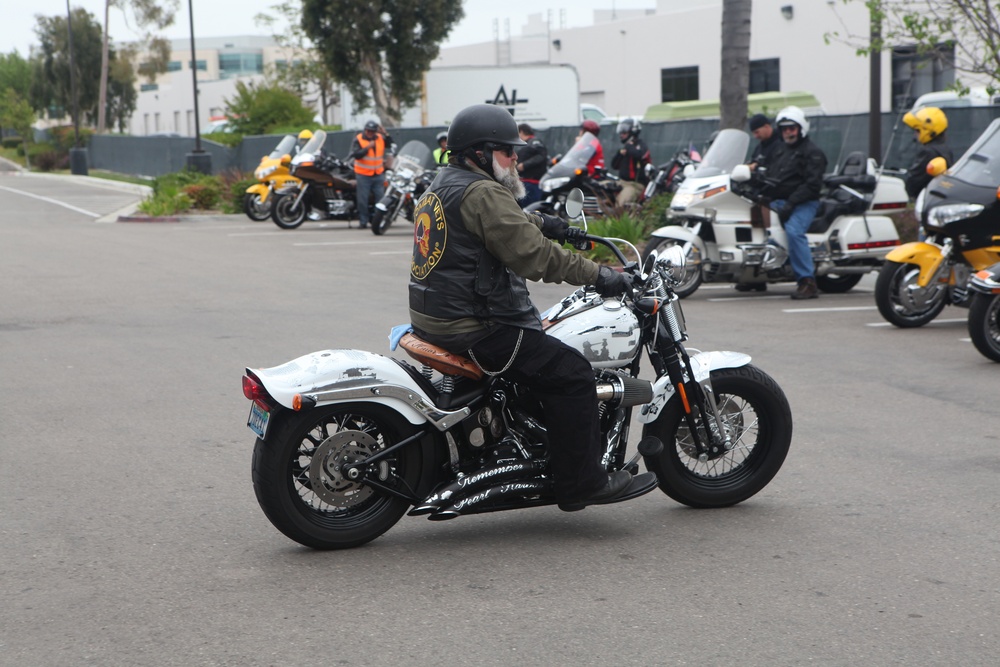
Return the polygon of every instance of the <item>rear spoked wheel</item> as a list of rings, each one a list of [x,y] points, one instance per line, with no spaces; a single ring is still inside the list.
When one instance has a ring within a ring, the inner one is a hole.
[[[359,546],[381,535],[402,517],[410,503],[364,482],[348,478],[345,467],[359,462],[403,439],[413,429],[394,412],[381,406],[343,404],[315,409],[278,423],[266,442],[257,439],[252,466],[254,489],[262,509],[277,529],[296,542],[317,549],[338,549]],[[420,471],[420,452],[414,447],[407,446],[373,464],[368,473],[378,484],[405,492],[415,487]]]

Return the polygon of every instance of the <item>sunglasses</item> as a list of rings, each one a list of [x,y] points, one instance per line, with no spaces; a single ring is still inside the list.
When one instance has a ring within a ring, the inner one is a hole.
[[[511,158],[515,152],[513,146],[508,145],[504,144],[489,144],[485,147],[494,152],[499,152],[508,158]]]

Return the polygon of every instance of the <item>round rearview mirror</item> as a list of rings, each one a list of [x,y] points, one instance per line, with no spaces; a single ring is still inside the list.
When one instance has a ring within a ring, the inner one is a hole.
[[[584,197],[582,191],[578,188],[573,188],[568,194],[566,199],[565,208],[567,215],[571,220],[579,217],[583,210],[583,205]]]
[[[930,176],[935,177],[943,173],[947,170],[947,161],[942,157],[936,157],[929,162],[926,169],[927,172]]]
[[[751,177],[751,172],[748,165],[741,164],[734,167],[731,173],[731,181],[739,183],[749,181]]]

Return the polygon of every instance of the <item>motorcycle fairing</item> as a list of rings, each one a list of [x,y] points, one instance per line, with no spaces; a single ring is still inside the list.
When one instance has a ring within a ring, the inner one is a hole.
[[[699,235],[692,232],[689,228],[678,225],[668,225],[659,228],[652,233],[652,236],[656,238],[671,239],[675,240],[683,244],[690,243],[696,247],[702,257],[708,256],[707,250],[703,240]]]
[[[399,364],[390,357],[355,349],[332,349],[310,353],[275,367],[259,369],[246,369],[257,377],[271,396],[284,407],[292,409],[292,398],[297,394],[313,398],[318,405],[360,400],[387,405],[416,426],[431,421],[439,430],[444,430],[469,414],[468,407],[454,412],[441,411]]]
[[[920,269],[918,284],[922,289],[927,286],[931,278],[937,271],[944,258],[943,249],[938,245],[926,242],[919,241],[904,244],[886,254],[886,260],[902,264],[916,264]]]
[[[862,256],[884,257],[892,248],[888,246],[867,248],[859,250],[850,250],[849,245],[856,244],[889,243],[895,241],[898,245],[898,235],[893,221],[886,216],[860,215],[842,215],[835,219],[825,232],[820,234],[807,234],[811,244],[813,236],[818,240],[823,240],[835,237],[840,248],[840,254],[851,257]]]
[[[707,384],[712,371],[724,368],[735,368],[747,365],[752,360],[748,354],[730,351],[710,351],[696,353],[690,358],[696,381],[700,384]],[[639,408],[637,418],[640,423],[651,423],[655,420],[676,391],[668,376],[663,375],[653,384],[653,400]]]

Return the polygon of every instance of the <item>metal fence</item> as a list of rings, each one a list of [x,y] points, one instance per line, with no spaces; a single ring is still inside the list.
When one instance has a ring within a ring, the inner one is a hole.
[[[188,153],[195,149],[194,137],[139,137],[108,135],[96,135],[91,138],[89,148],[89,167],[133,175],[153,177],[184,170]],[[831,173],[851,151],[868,151],[868,114],[851,115],[811,117],[810,136],[826,154]],[[641,135],[650,148],[654,163],[664,162],[678,150],[693,147],[702,152],[710,137],[718,128],[718,120],[688,120],[644,123]],[[262,156],[268,154],[278,143],[280,136],[247,137],[234,149],[204,139],[201,146],[211,154],[213,172],[218,173],[229,170],[252,172]],[[993,119],[1000,117],[1000,106],[945,110],[949,119],[948,142],[956,158],[966,150]],[[887,113],[882,116],[882,140],[884,165],[889,168],[905,168],[911,163],[917,150],[912,131],[902,123],[901,114]],[[550,155],[562,154],[572,146],[579,130],[575,127],[557,127],[537,131],[537,135],[546,145]],[[420,140],[436,149],[435,135],[446,127],[430,128],[398,128],[390,132],[399,146],[411,140]],[[326,150],[345,158],[356,131],[328,132]],[[607,156],[611,156],[620,144],[614,126],[603,126],[600,138]]]

